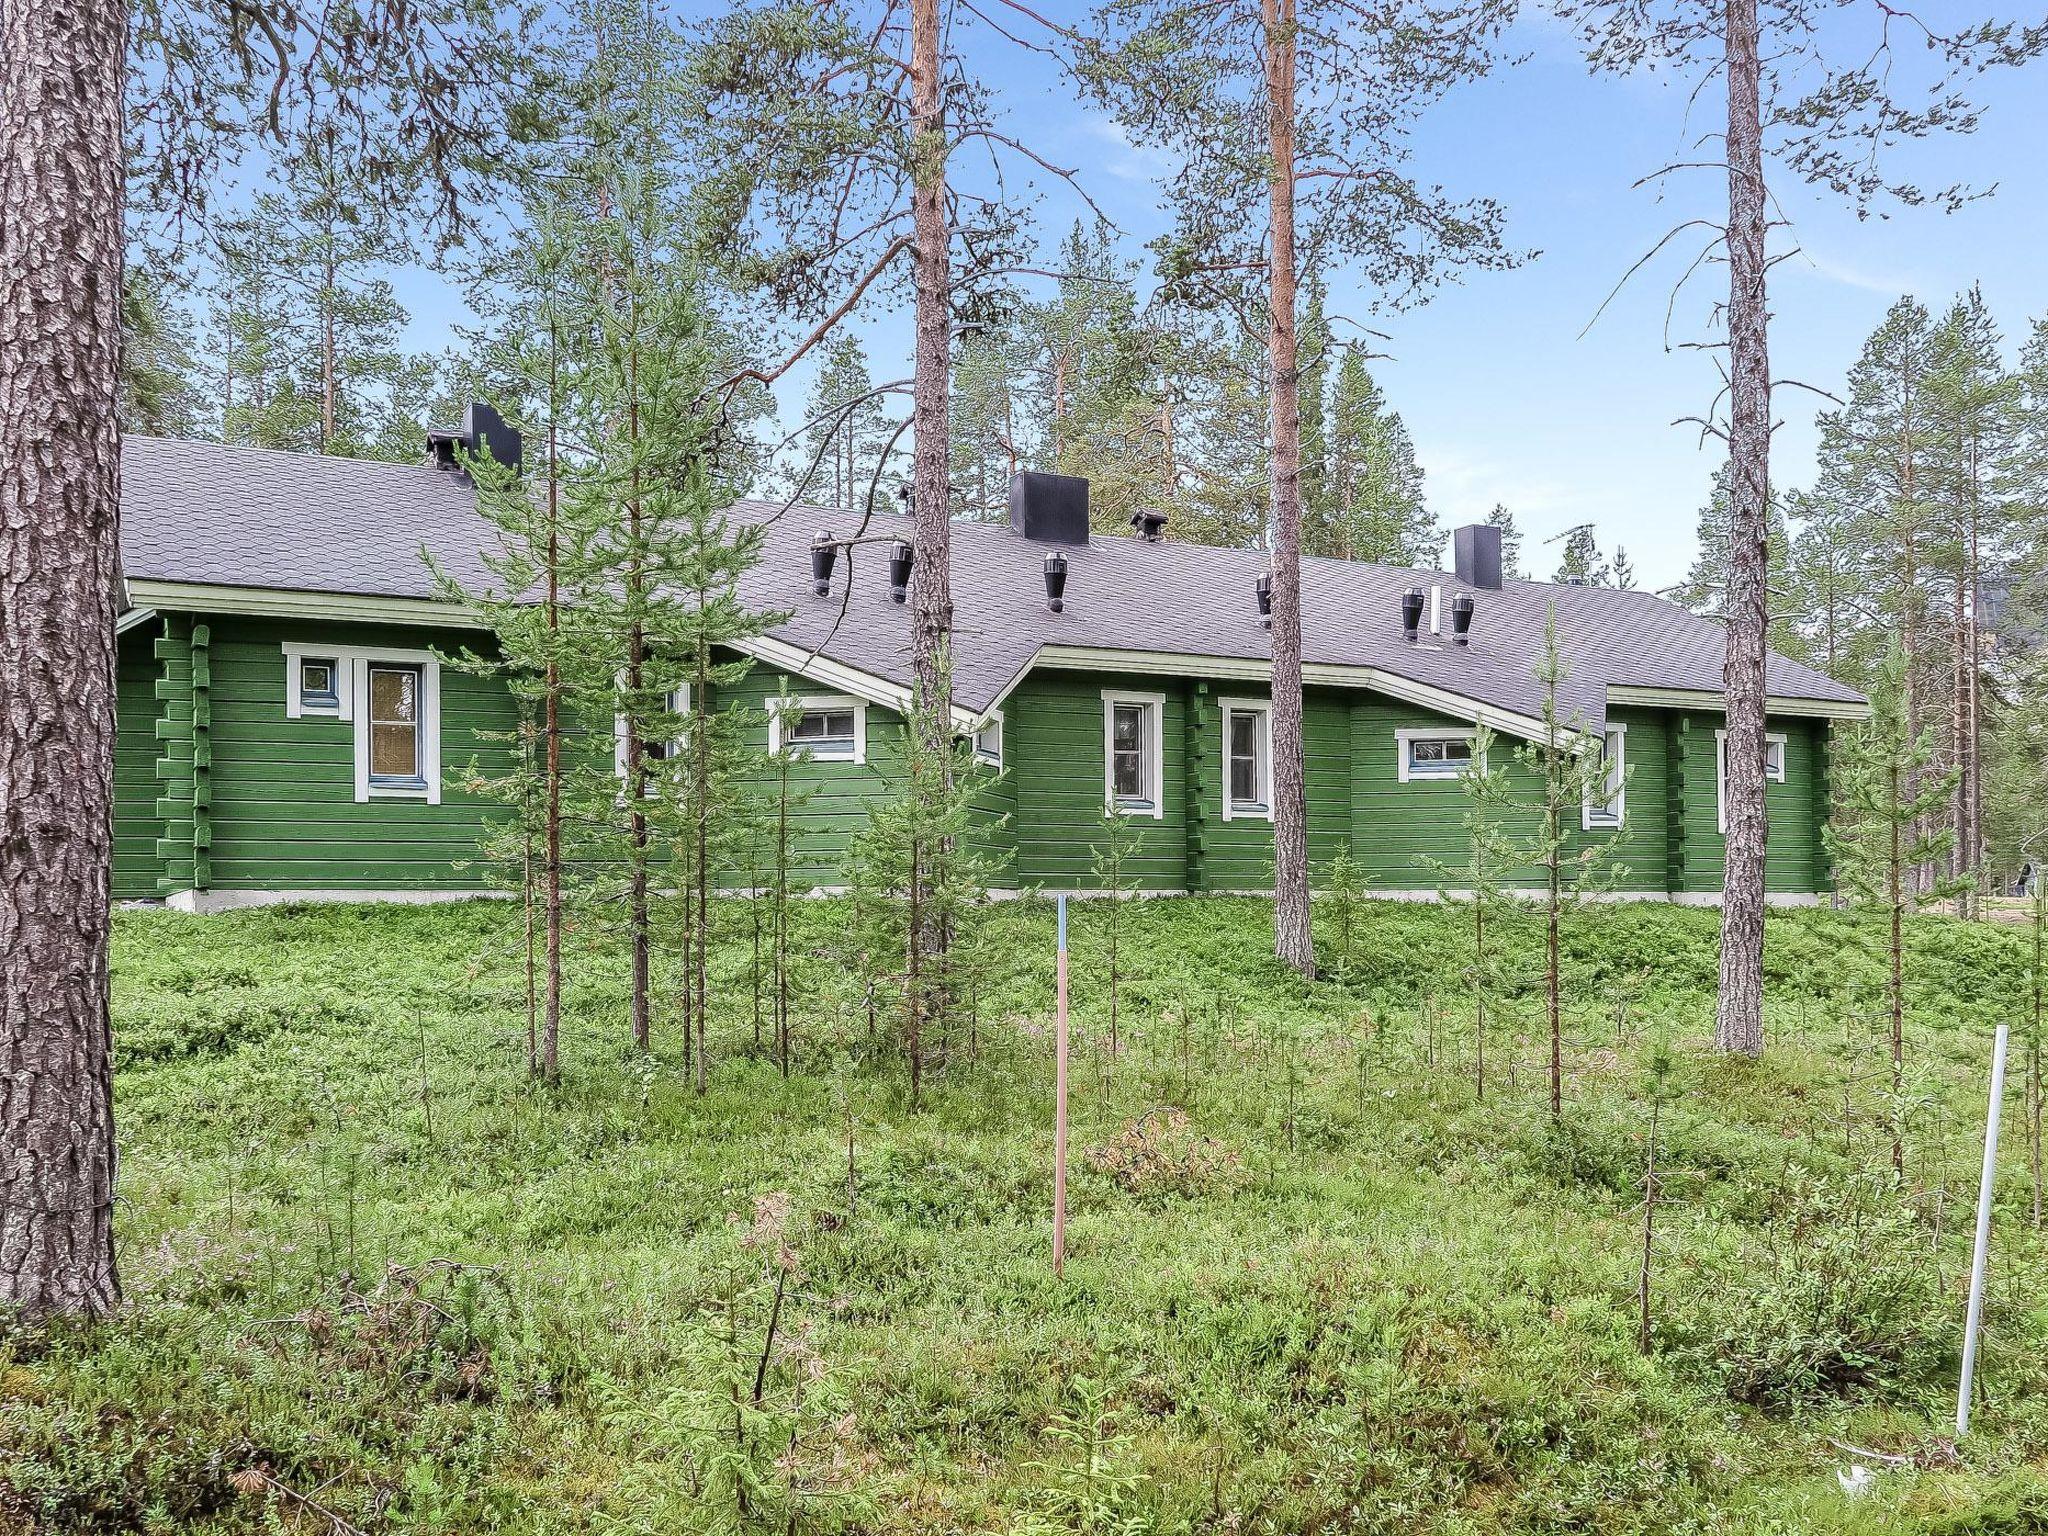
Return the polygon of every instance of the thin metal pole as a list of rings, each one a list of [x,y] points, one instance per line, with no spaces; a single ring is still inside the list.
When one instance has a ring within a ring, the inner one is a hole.
[[[1066,1198],[1068,1139],[1068,1066],[1069,1044],[1068,1003],[1067,896],[1061,893],[1057,898],[1056,1129],[1053,1219],[1053,1267],[1056,1276],[1062,1276],[1065,1253]]]
[[[1970,1293],[1956,1417],[1956,1433],[1959,1440],[1968,1433],[1972,1388],[1983,1303],[1994,1192],[1997,1147],[2008,1043],[2008,1026],[2000,1024],[1996,1031],[1982,1171],[1980,1181]]]

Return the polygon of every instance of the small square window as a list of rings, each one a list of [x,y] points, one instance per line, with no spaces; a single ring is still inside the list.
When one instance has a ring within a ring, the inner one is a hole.
[[[300,709],[339,710],[339,668],[337,659],[304,657],[299,661],[298,692]]]

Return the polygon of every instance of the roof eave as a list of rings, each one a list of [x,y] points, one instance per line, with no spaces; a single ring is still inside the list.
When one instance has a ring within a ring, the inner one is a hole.
[[[1606,690],[1608,706],[1626,705],[1725,713],[1725,697],[1720,691],[1609,684]],[[1833,700],[1773,694],[1764,701],[1767,714],[1807,717],[1832,720],[1859,721],[1869,718],[1871,711],[1868,703],[1861,700]]]

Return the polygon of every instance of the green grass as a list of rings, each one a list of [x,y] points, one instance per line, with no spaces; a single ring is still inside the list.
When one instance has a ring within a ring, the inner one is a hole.
[[[1709,1057],[1717,914],[1651,906],[1594,909],[1568,927],[1570,1076],[1562,1125],[1546,1114],[1533,931],[1513,934],[1525,990],[1489,1038],[1487,1098],[1477,1102],[1455,914],[1424,906],[1370,905],[1342,979],[1301,986],[1270,961],[1267,908],[1212,898],[1126,905],[1119,1052],[1107,1050],[1102,904],[1076,909],[1073,1244],[1064,1282],[1049,1273],[1051,910],[1041,902],[993,908],[976,1017],[950,1025],[922,1114],[838,956],[843,906],[802,906],[796,1075],[755,1056],[744,908],[727,911],[709,1093],[692,1092],[665,1015],[651,1061],[630,1051],[619,957],[608,937],[575,934],[560,1090],[525,1083],[514,911],[504,906],[275,910],[209,919],[124,912],[115,950],[123,1315],[91,1330],[0,1336],[0,1530],[341,1530],[295,1494],[361,1531],[2027,1532],[2048,1529],[2048,1248],[2029,1226],[2026,1128],[2014,1070],[1977,1433],[1948,1454],[1990,1024],[2023,1021],[2025,936],[2013,928],[1916,921],[1907,1180],[1891,1182],[1875,931],[1819,911],[1772,918],[1769,1053],[1760,1068]],[[1637,1352],[1635,1300],[1651,1056],[1674,1059],[1659,1158],[1673,1173],[1659,1230],[1652,1355]],[[1847,1499],[1831,1438],[1916,1459]]]

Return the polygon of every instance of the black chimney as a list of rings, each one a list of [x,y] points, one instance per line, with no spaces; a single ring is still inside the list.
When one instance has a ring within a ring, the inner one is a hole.
[[[1454,568],[1460,581],[1468,587],[1482,590],[1497,591],[1501,589],[1503,576],[1502,545],[1502,528],[1491,524],[1477,524],[1458,527],[1453,534]]]
[[[522,464],[522,438],[520,432],[505,422],[498,412],[486,402],[476,401],[467,406],[461,429],[430,429],[427,435],[430,460],[436,468],[456,470],[465,480],[469,478],[461,463],[461,454],[465,452],[473,458],[488,458],[498,465],[517,474]]]
[[[1410,587],[1401,597],[1400,606],[1405,638],[1410,644],[1416,642],[1424,605],[1424,595],[1420,587]]]
[[[1141,508],[1131,515],[1130,524],[1145,542],[1159,542],[1168,520],[1167,514],[1161,511]]]
[[[1452,597],[1451,612],[1454,643],[1460,646],[1469,645],[1469,634],[1475,610],[1475,601],[1470,593],[1461,592]]]
[[[1008,493],[1009,520],[1014,530],[1033,541],[1070,545],[1086,545],[1089,541],[1089,481],[1081,477],[1021,471],[1012,477]]]
[[[1258,575],[1256,586],[1257,600],[1262,627],[1271,628],[1272,590],[1272,579],[1270,573]]]
[[[1055,553],[1046,555],[1044,562],[1044,579],[1049,608],[1053,613],[1063,612],[1063,597],[1067,575],[1068,564],[1065,555]]]
[[[828,593],[838,550],[837,543],[830,532],[821,530],[813,536],[810,553],[813,590],[816,595],[823,596]]]
[[[889,562],[889,575],[892,598],[898,604],[906,603],[913,558],[912,544],[900,539],[893,542]]]

